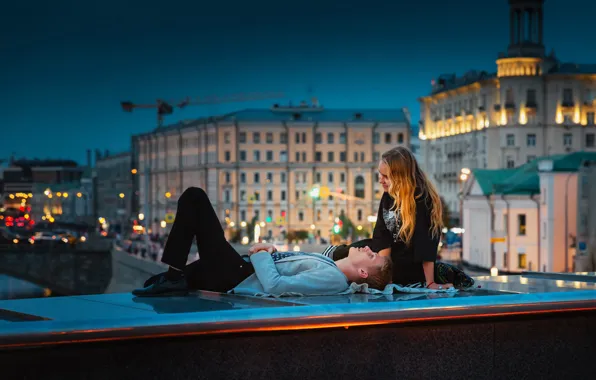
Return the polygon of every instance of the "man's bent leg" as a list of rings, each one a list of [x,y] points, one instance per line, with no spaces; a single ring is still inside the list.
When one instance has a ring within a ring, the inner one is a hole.
[[[177,211],[174,223],[162,255],[162,261],[171,267],[166,274],[157,278],[154,283],[143,289],[134,290],[133,294],[140,296],[162,294],[162,290],[169,293],[173,289],[161,289],[169,287],[176,289],[183,286],[187,287],[186,279],[184,279],[184,274],[189,251],[194,237],[196,237],[200,260],[204,262],[202,267],[208,264],[210,268],[218,268],[218,273],[222,274],[221,270],[229,274],[228,280],[217,277],[211,277],[214,281],[227,283],[245,275],[244,261],[229,244],[226,239],[219,220],[206,193],[200,188],[193,187],[187,189],[179,198]],[[177,283],[172,285],[172,281]]]

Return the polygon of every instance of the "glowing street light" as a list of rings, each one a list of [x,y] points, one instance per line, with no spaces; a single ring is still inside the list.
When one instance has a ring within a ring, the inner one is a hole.
[[[119,196],[120,198],[124,198],[125,196],[125,194],[124,193],[120,193]]]
[[[170,192],[166,192],[165,195],[166,198],[171,198],[172,194]]]

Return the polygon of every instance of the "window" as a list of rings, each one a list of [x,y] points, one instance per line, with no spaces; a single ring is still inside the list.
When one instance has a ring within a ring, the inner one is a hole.
[[[515,146],[515,135],[513,134],[507,134],[506,137],[506,145],[509,146]]]
[[[362,221],[362,211],[363,210],[359,209],[357,211],[357,219],[358,221]]]
[[[536,134],[527,134],[527,145],[528,147],[532,147],[536,146]]]
[[[373,161],[375,161],[375,162],[380,160],[380,153],[378,152],[373,152]]]
[[[273,200],[272,197],[272,192],[273,191],[269,190],[267,192],[267,201],[271,201]]]
[[[298,162],[300,161],[300,152],[296,152],[295,155],[295,161]]]
[[[302,143],[306,143],[307,139],[306,141],[306,134],[304,131],[302,134]]]
[[[254,132],[253,135],[253,143],[260,143],[261,139],[259,138],[261,137],[260,132]]]
[[[229,144],[231,140],[230,132],[225,132],[224,135],[224,142],[225,144]]]
[[[260,161],[260,151],[256,150],[254,151],[253,152],[253,160],[257,162]]]
[[[230,174],[229,172],[225,172],[225,183],[228,184],[230,183]]]
[[[300,133],[296,132],[295,135],[295,143],[298,144],[300,143]]]
[[[306,159],[306,152],[302,152],[302,161],[304,162],[308,161]]]
[[[341,183],[345,183],[345,173],[340,173],[340,181]]]
[[[536,105],[536,90],[532,89],[528,89],[526,93],[526,105],[528,106],[532,106]]]
[[[593,133],[587,133],[585,136],[585,143],[586,147],[590,147],[591,148],[595,147],[595,134]]]
[[[246,132],[240,132],[239,135],[239,142],[242,143],[246,143]]]
[[[330,151],[332,152],[328,152],[328,154],[327,161],[330,162],[334,162],[334,152]]]
[[[346,142],[346,135],[343,131],[341,134],[340,132],[339,143],[341,144],[345,144]]]
[[[320,183],[321,181],[321,174],[320,172],[316,172],[315,175],[315,181],[316,183]]]
[[[288,140],[288,138],[287,133],[283,132],[285,133],[280,133],[280,143],[283,144],[287,144]]]
[[[224,202],[229,203],[230,201],[230,191],[228,190],[227,189],[224,193]]]
[[[273,173],[269,172],[267,174],[267,183],[271,183],[273,180]]]
[[[280,162],[287,162],[288,158],[287,157],[287,152],[285,151],[280,151]]]
[[[240,161],[246,161],[246,151],[242,151],[244,150],[240,151]]]
[[[526,215],[524,214],[518,214],[518,235],[521,236],[525,236],[526,234]]]
[[[359,175],[355,179],[355,188],[354,186],[355,192],[355,196],[358,198],[362,198],[362,200],[365,196],[365,182],[363,177]]]
[[[563,105],[569,105],[573,104],[573,93],[572,89],[566,88],[564,89],[563,90]]]
[[[245,190],[241,190],[240,193],[240,200],[242,201],[246,201],[246,194]],[[243,217],[242,219],[244,219]]]
[[[273,151],[267,151],[266,153],[266,157],[267,161],[272,161],[273,159]]]
[[[321,209],[317,210],[317,221],[321,221],[321,210],[319,210]]]
[[[404,137],[403,133],[398,133],[397,137],[397,141],[400,145],[401,144],[404,142]]]
[[[246,183],[246,174],[245,172],[241,172],[240,175],[240,181],[242,184]]]
[[[506,90],[505,97],[505,101],[506,105],[513,105],[514,103],[513,95],[513,91],[511,88],[507,88]]]
[[[300,193],[299,191],[295,191],[295,200],[299,200],[300,198]]]
[[[565,133],[563,136],[563,145],[566,146],[571,146],[572,144],[572,134],[570,133]]]
[[[358,162],[358,153],[356,152],[354,152],[354,162]]]
[[[271,144],[273,143],[273,133],[271,132],[267,132],[266,135],[266,143]]]
[[[256,184],[260,183],[260,173],[254,173],[254,183],[258,183]]]
[[[340,152],[340,162],[345,162],[346,160],[346,152],[344,151],[345,152]]]
[[[258,201],[256,202],[260,201],[260,193],[257,191],[255,191],[254,196],[254,201]],[[255,213],[256,215],[258,211],[255,211]]]
[[[506,159],[506,167],[509,168],[515,168],[515,162],[512,156],[507,156]]]
[[[321,144],[322,142],[322,134],[320,133],[316,133],[315,136],[315,143],[317,144]]]
[[[363,162],[365,161],[365,154],[366,153],[362,152],[360,154],[360,161]]]
[[[503,266],[504,268],[508,268],[508,254],[509,253],[505,252],[503,254]]]
[[[332,172],[331,172],[329,173],[328,174],[328,183],[333,183],[334,179],[334,176]]]
[[[280,172],[280,182],[282,183],[286,183],[286,173],[282,172],[281,174]]]
[[[225,151],[225,161],[228,162],[231,160],[231,152],[229,151]]]
[[[518,253],[518,268],[521,269],[525,269],[527,264],[527,258],[526,253]]]
[[[285,190],[281,190],[280,196],[281,200],[281,201],[285,201],[286,199],[286,192]]]
[[[374,133],[373,136],[373,144],[379,144],[380,142],[380,134],[378,133]]]
[[[260,214],[259,210],[255,210],[254,213],[255,218],[258,219],[260,218]],[[257,195],[257,194],[258,193],[254,194]]]
[[[321,162],[322,160],[322,152],[318,151],[316,152],[315,153],[315,161],[317,162]]]
[[[595,112],[588,112],[586,113],[587,125],[594,125],[595,123]]]
[[[386,144],[390,144],[391,142],[391,134],[389,133],[385,133],[385,142]]]
[[[327,133],[327,143],[330,144],[334,144],[334,135],[335,137],[334,133]]]
[[[241,210],[240,214],[241,218],[241,221],[245,221],[246,219],[246,212],[245,210]]]

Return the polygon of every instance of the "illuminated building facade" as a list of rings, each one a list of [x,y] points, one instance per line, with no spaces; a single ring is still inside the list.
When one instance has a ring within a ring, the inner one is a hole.
[[[470,169],[490,169],[515,168],[538,157],[581,151],[596,151],[596,126],[595,122],[596,102],[596,64],[561,63],[553,53],[546,55],[543,40],[543,0],[510,0],[510,41],[507,52],[500,55],[496,62],[497,72],[493,74],[485,72],[469,72],[462,77],[442,75],[434,81],[431,94],[421,98],[421,152],[425,168],[438,187],[453,214],[453,219],[459,219],[462,181],[466,179]]]
[[[221,117],[184,122],[133,137],[133,168],[137,196],[135,204],[154,230],[159,229],[166,217],[175,212],[176,201],[184,189],[195,185],[206,190],[224,227],[235,228],[256,218],[262,224],[261,235],[277,238],[285,231],[306,230],[317,236],[329,237],[335,219],[343,211],[355,225],[370,230],[368,216],[375,213],[382,192],[377,180],[377,166],[381,153],[397,145],[410,146],[410,118],[407,109],[385,110],[342,110],[326,109],[315,102],[311,105],[289,106],[274,105],[271,109],[252,109],[231,113]]]

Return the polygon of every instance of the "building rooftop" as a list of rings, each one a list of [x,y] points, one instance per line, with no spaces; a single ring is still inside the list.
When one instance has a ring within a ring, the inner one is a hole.
[[[364,108],[348,109],[327,109],[323,107],[307,106],[289,106],[275,105],[269,109],[249,109],[241,110],[218,116],[180,121],[174,124],[168,125],[154,129],[152,132],[159,132],[199,126],[208,123],[225,121],[230,122],[343,122],[367,122],[396,123],[411,123],[409,112],[405,108],[385,109],[368,109]]]
[[[553,172],[577,172],[583,162],[596,160],[596,153],[590,152],[575,152],[569,154],[540,157],[526,164],[514,169],[476,169],[472,171],[474,177],[480,186],[485,195],[495,194],[512,195],[528,195],[540,193],[539,182],[539,174],[538,165],[540,161],[553,160]]]

